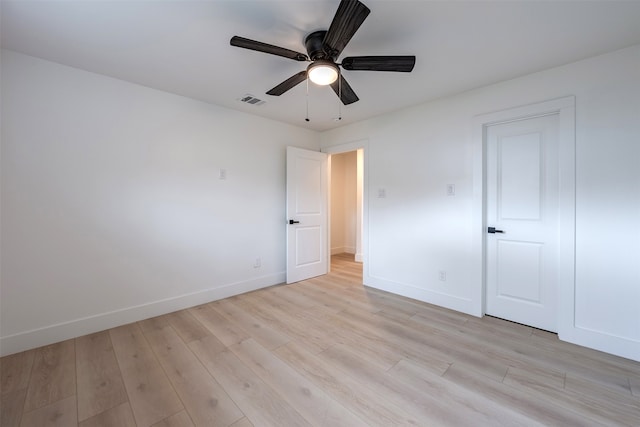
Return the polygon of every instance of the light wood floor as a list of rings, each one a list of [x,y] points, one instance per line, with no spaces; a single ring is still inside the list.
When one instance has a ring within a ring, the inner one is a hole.
[[[280,285],[10,356],[1,359],[1,426],[237,426],[418,426],[551,425],[555,426],[640,425],[640,364],[558,341],[553,334],[489,317],[479,319],[361,286],[361,267],[344,254],[333,258],[333,273],[292,285]]]

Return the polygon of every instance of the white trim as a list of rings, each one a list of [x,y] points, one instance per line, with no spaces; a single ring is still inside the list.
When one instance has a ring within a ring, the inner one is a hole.
[[[354,254],[356,253],[355,248],[356,247],[348,246],[339,246],[337,247],[332,247],[331,250],[331,255],[342,254],[340,253]]]
[[[473,152],[474,156],[473,183],[473,210],[474,214],[473,253],[478,254],[474,263],[475,275],[479,281],[474,288],[474,314],[483,315],[485,311],[485,229],[486,225],[485,212],[485,193],[486,165],[485,146],[486,128],[490,125],[550,114],[559,114],[559,158],[560,172],[559,181],[559,264],[558,281],[559,285],[558,324],[558,334],[561,339],[568,340],[567,336],[575,327],[575,179],[575,96],[570,96],[562,98],[481,115],[475,117],[473,127]]]
[[[335,255],[340,254],[345,252],[345,248],[341,246],[342,247],[332,247],[330,253],[331,255]]]
[[[338,154],[348,152],[356,151],[359,149],[368,149],[368,139],[359,140],[342,144],[325,147],[322,148],[321,151],[328,154]]]
[[[0,338],[1,357],[7,355],[101,331],[138,321],[184,309],[282,283],[285,281],[285,271],[244,281],[182,295],[100,314],[77,319],[15,334]]]
[[[402,283],[376,276],[369,276],[367,286],[416,300],[472,315],[474,315],[474,301],[470,299],[456,296],[422,288],[410,284]]]

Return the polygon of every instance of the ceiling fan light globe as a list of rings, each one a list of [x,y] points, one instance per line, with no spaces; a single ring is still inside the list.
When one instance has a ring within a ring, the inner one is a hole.
[[[338,77],[338,70],[336,65],[330,62],[326,61],[317,61],[310,65],[308,69],[308,76],[310,80],[314,83],[318,85],[328,85],[336,81]]]

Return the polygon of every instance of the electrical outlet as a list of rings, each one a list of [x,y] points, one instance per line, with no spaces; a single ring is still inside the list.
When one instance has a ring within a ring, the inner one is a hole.
[[[440,281],[446,282],[445,281],[447,280],[446,275],[446,271],[441,271],[443,270],[439,271],[439,275],[438,276]]]
[[[227,176],[227,172],[226,169],[220,169],[219,172],[219,179],[222,180],[226,180]]]
[[[252,267],[256,268],[260,268],[261,266],[261,258],[259,257],[258,256],[255,260],[254,266]]]
[[[455,184],[447,184],[446,188],[446,192],[447,196],[455,196]]]
[[[378,198],[386,198],[386,189],[383,188],[379,188],[378,191]]]

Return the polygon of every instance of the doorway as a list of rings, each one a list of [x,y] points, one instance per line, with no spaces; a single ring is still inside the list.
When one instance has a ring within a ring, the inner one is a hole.
[[[355,261],[362,262],[362,250],[361,237],[362,221],[361,217],[362,213],[362,169],[358,161],[358,150],[331,155],[330,165],[330,228],[329,235],[331,256],[342,254],[352,255]]]
[[[328,254],[330,256],[339,252],[349,255],[362,269],[362,280],[365,284],[367,280],[367,249],[368,212],[367,199],[368,189],[366,183],[368,142],[366,139],[324,148],[321,150],[329,155],[329,228],[328,233],[329,237]],[[346,214],[339,207],[346,200],[351,200],[349,209]],[[355,220],[353,213],[353,194],[355,190]],[[336,176],[332,177],[332,170],[338,171]],[[337,228],[333,229],[334,222],[339,224]],[[334,201],[334,192],[339,196]],[[354,183],[354,164],[356,170]],[[344,172],[341,179],[340,171]],[[345,175],[349,175],[345,181]],[[339,223],[343,217],[342,224]]]
[[[354,261],[361,265],[364,284],[367,279],[366,261],[367,229],[367,187],[365,182],[367,163],[367,140],[361,140],[355,142],[329,147],[318,152],[292,147],[287,147],[287,185],[286,210],[287,214],[286,283],[292,283],[330,272],[331,246],[331,156],[349,152],[356,153],[356,169],[355,189],[356,195],[355,242]],[[336,247],[352,251],[353,244],[338,243]]]

